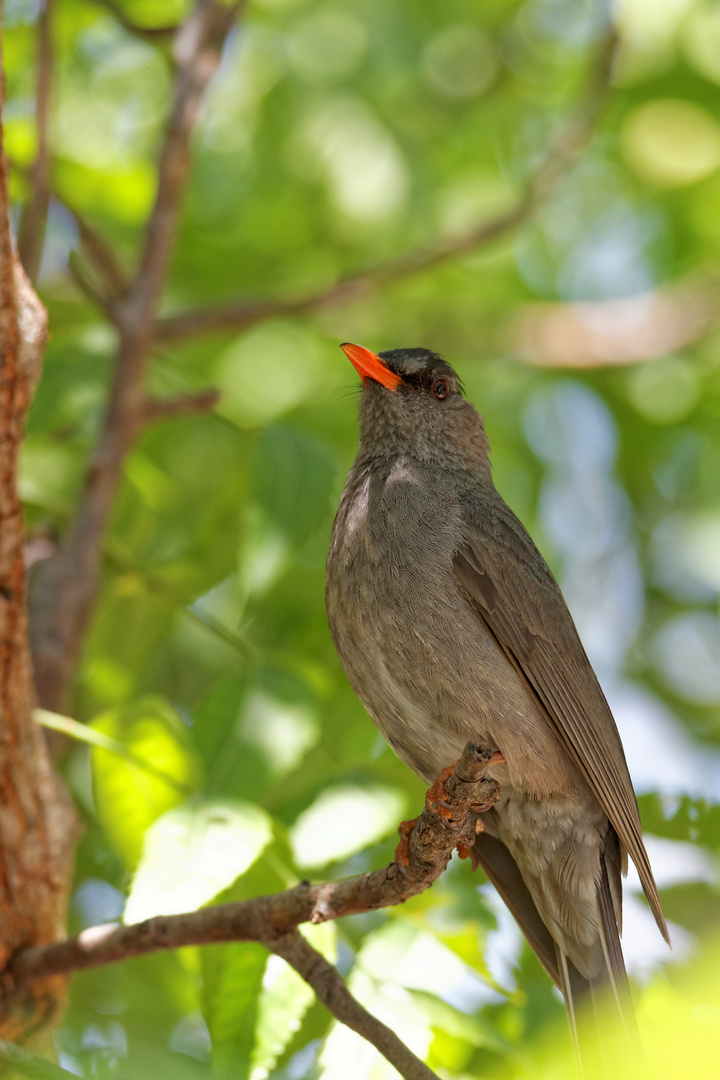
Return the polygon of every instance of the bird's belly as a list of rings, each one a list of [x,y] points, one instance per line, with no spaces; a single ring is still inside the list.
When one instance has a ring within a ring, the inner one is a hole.
[[[362,552],[355,552],[352,589],[342,585],[328,603],[328,613],[335,644],[353,688],[388,743],[415,772],[431,784],[441,769],[457,760],[468,738],[478,740],[502,750],[507,765],[498,767],[496,779],[533,798],[587,787],[551,728],[537,700],[463,596],[447,567],[414,559],[394,562],[381,576]],[[338,617],[341,609],[352,611],[352,619]]]
[[[603,961],[597,906],[597,889],[608,828],[607,819],[588,788],[585,799],[561,798],[529,799],[508,787],[501,788],[500,801],[484,818],[485,829],[504,843],[520,871],[543,921],[564,952],[588,979],[602,971]]]

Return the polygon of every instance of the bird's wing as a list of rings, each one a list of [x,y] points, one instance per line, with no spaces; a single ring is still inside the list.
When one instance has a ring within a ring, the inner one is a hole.
[[[526,531],[499,496],[481,503],[468,500],[464,508],[466,533],[453,559],[453,572],[458,585],[507,656],[535,694],[553,730],[580,769],[636,867],[659,929],[667,942],[669,938],[649,860],[642,839],[638,809],[619,734],[608,705],[582,645],[557,583]]]

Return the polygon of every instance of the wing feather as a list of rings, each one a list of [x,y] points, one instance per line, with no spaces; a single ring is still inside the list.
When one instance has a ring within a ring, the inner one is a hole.
[[[454,556],[453,571],[458,585],[518,672],[524,677],[544,710],[547,720],[581,771],[636,866],[654,917],[666,942],[669,938],[649,860],[644,846],[636,800],[617,727],[558,586],[524,528],[499,496],[479,514],[470,502],[465,506],[466,537]]]

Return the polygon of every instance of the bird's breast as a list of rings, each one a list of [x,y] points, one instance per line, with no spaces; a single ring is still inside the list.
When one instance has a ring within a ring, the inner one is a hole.
[[[392,631],[402,636],[413,625],[436,624],[439,610],[448,607],[450,593],[455,591],[452,575],[452,558],[461,537],[459,510],[447,493],[439,490],[421,468],[401,458],[391,465],[351,472],[335,523],[328,562],[328,607],[332,624],[340,606],[357,618],[368,619],[375,633]]]
[[[509,772],[502,780],[539,795],[566,784],[569,761],[539,710],[535,698],[462,593],[452,571],[453,557],[462,539],[464,526],[460,505],[452,496],[459,486],[404,459],[382,468],[354,467],[344,490],[334,528],[328,562],[326,599],[330,630],[350,683],[386,740],[406,763],[430,783],[442,768],[456,760],[470,737],[489,741],[505,754]]]

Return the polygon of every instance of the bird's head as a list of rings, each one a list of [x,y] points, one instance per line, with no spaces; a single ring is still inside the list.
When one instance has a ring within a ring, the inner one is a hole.
[[[426,460],[438,460],[475,468],[488,468],[488,444],[481,417],[463,395],[461,383],[453,368],[436,353],[424,348],[403,348],[374,353],[365,347],[345,342],[341,347],[363,380],[360,409],[360,448],[364,453],[377,456],[408,454]]]

